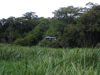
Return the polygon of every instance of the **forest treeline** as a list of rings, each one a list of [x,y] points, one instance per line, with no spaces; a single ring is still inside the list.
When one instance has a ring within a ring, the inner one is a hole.
[[[24,14],[23,15],[23,16],[17,18],[13,17],[8,17],[10,18],[4,19],[4,18],[0,20],[0,42],[3,43],[8,43],[25,46],[30,46],[37,45],[51,47],[61,47],[59,48],[66,47],[94,47],[98,44],[100,43],[100,5],[89,2],[89,3],[86,4],[86,7],[77,7],[71,6],[59,8],[58,10],[53,11],[54,17],[50,18],[38,17],[35,12],[28,12]],[[56,40],[52,41],[48,41],[44,38],[47,36],[56,36],[57,38]]]

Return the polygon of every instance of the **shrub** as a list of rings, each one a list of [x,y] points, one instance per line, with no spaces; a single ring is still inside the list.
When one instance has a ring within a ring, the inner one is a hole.
[[[51,41],[43,39],[39,44],[39,46],[46,47],[51,47],[56,48],[60,47],[59,42],[57,40]]]
[[[98,44],[94,47],[99,48],[100,48],[100,43],[97,43]]]
[[[26,43],[25,39],[21,38],[16,40],[13,42],[13,44],[18,45],[22,45],[22,46],[26,45]]]
[[[34,37],[34,35],[30,34],[29,35],[23,38],[18,39],[13,42],[13,44],[24,46],[29,46],[38,44],[37,43],[37,42]]]

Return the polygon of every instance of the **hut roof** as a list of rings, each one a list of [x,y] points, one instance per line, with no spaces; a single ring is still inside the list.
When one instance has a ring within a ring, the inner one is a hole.
[[[58,37],[56,37],[48,36],[45,38],[50,38],[53,39]]]

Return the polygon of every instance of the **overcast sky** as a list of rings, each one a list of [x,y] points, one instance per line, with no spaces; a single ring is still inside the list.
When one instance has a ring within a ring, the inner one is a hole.
[[[7,18],[11,16],[17,17],[21,17],[24,13],[32,11],[32,12],[36,12],[36,14],[40,17],[51,17],[53,16],[52,12],[55,12],[53,11],[59,9],[59,7],[66,7],[72,5],[75,7],[78,7],[76,6],[80,7],[83,6],[81,7],[85,7],[85,4],[89,2],[97,3],[100,4],[100,1],[98,0],[0,0],[0,19],[5,18]]]

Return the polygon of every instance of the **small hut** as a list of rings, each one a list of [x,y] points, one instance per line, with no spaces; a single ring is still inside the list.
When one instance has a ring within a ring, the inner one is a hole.
[[[47,35],[46,40],[51,41],[58,39],[56,38],[58,37],[48,36]]]

